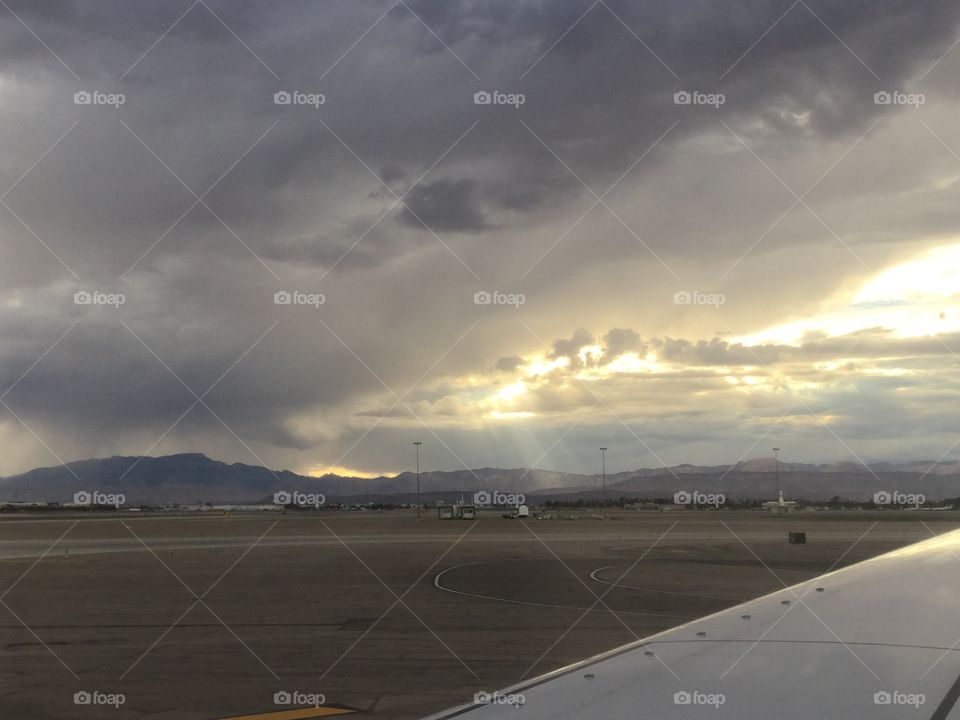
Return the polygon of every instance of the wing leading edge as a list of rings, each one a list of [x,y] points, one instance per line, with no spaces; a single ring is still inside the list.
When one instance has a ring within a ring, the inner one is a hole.
[[[960,720],[960,595],[960,533],[960,529],[824,575],[515,685],[462,706],[431,716],[426,720],[520,718],[527,720],[578,718],[626,719],[699,718],[750,720],[920,718],[934,720]]]

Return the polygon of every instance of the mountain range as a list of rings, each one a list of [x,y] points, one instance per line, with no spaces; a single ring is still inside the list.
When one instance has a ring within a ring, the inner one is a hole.
[[[83,460],[0,478],[0,502],[71,502],[76,492],[124,493],[127,505],[168,505],[178,503],[271,503],[274,494],[281,491],[325,494],[328,503],[382,502],[411,503],[416,497],[416,476],[412,471],[369,479],[328,474],[314,477],[238,463],[228,464],[195,452],[158,457],[121,456]],[[931,500],[960,496],[960,462],[917,461],[902,463],[881,462],[868,465],[849,462],[829,464],[779,463],[779,483],[786,497],[825,500],[835,497],[865,501],[881,490],[923,494]],[[760,458],[723,466],[699,466],[684,464],[671,467],[649,468],[606,474],[606,497],[667,497],[680,490],[725,494],[729,499],[769,499],[776,496],[777,466],[774,458]],[[502,469],[488,467],[468,470],[422,472],[420,482],[422,500],[454,500],[481,490],[526,494],[531,502],[600,497],[602,476],[524,468]]]

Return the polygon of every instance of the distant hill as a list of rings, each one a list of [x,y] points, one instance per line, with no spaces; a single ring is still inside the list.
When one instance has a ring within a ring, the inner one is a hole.
[[[63,466],[40,468],[21,474],[0,479],[0,501],[46,502],[71,502],[75,493],[83,490],[125,494],[127,504],[218,503],[245,503],[270,501],[274,493],[283,490],[325,494],[329,503],[348,498],[372,501],[389,499],[395,502],[408,502],[416,497],[416,474],[407,471],[395,477],[360,478],[329,475],[314,477],[238,463],[230,464],[211,459],[202,454],[179,454],[161,457],[139,457],[119,456],[70,462]],[[584,483],[584,476],[540,470],[482,468],[475,470],[421,473],[421,494],[428,498],[438,494],[446,496],[483,489],[530,493],[536,490]]]
[[[415,498],[416,480],[413,472],[370,479],[332,475],[312,477],[239,463],[227,464],[199,454],[180,454],[161,457],[117,457],[71,462],[64,466],[40,468],[0,480],[0,501],[67,502],[80,490],[125,494],[127,504],[220,503],[270,502],[274,493],[283,490],[325,494],[328,502],[388,501],[409,503]],[[960,462],[934,462],[898,463],[881,462],[867,466],[855,463],[820,464],[780,463],[780,484],[787,497],[825,500],[835,496],[852,499],[868,499],[879,490],[923,493],[930,500],[960,496]],[[777,493],[773,458],[762,458],[725,466],[684,465],[611,473],[607,477],[607,496],[666,497],[681,489],[723,493],[732,499],[770,499]],[[486,468],[421,474],[421,498],[451,500],[481,490],[524,493],[537,500],[599,497],[601,476],[539,470]]]

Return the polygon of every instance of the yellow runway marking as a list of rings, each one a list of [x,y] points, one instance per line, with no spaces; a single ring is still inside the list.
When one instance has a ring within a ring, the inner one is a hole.
[[[327,717],[354,713],[357,711],[349,708],[327,707],[322,707],[300,708],[297,709],[230,717],[222,720],[309,720],[315,718]]]

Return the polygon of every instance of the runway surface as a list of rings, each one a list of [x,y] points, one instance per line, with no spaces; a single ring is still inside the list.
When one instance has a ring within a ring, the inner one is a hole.
[[[121,513],[98,516],[22,515],[0,518],[0,693],[5,715],[41,720],[104,717],[204,720],[246,716],[276,720],[354,714],[384,718],[416,718],[469,699],[476,691],[491,691],[822,573],[959,526],[952,513],[806,513],[781,517],[737,512],[613,513],[607,522],[581,515],[578,520],[505,520],[494,514],[473,522],[415,518],[405,513],[318,513],[180,516]],[[787,544],[788,531],[807,531],[807,545]]]

